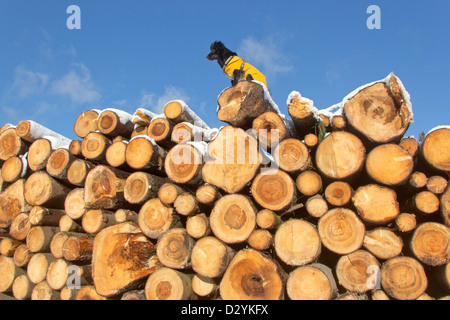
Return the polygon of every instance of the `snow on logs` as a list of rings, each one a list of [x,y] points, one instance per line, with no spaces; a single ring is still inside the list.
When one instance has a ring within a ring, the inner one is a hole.
[[[410,97],[399,78],[392,74],[384,79],[359,87],[337,104],[320,111],[311,100],[294,91],[287,97],[287,116],[282,114],[265,86],[257,81],[242,81],[218,94],[217,118],[226,124],[219,129],[210,127],[182,100],[168,101],[162,115],[139,107],[134,113],[112,108],[84,110],[74,122],[74,132],[79,140],[71,140],[31,120],[2,126],[0,130],[0,291],[3,298],[23,300],[50,299],[140,300],[147,299],[403,299],[444,298],[450,296],[450,126],[441,126],[430,130],[421,141],[404,136],[413,119]],[[81,287],[70,286],[69,273],[75,271]]]

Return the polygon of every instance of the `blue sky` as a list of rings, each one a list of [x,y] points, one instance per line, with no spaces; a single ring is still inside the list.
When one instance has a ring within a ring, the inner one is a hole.
[[[286,98],[294,90],[315,102],[316,107],[323,109],[341,101],[346,95],[361,85],[384,78],[392,71],[401,79],[411,96],[415,120],[407,134],[416,136],[437,126],[450,124],[450,102],[448,97],[450,68],[450,2],[446,0],[414,1],[359,0],[273,1],[171,1],[39,0],[0,0],[0,123],[16,124],[21,120],[34,120],[72,139],[77,138],[73,132],[73,125],[80,112],[90,109],[117,108],[133,113],[140,106],[161,114],[163,105],[173,99],[182,99],[213,128],[223,125],[216,117],[217,97],[230,83],[216,63],[205,58],[213,41],[220,40],[263,72],[274,100],[283,112],[287,114]],[[70,15],[66,11],[71,4],[81,8],[81,30],[69,30],[65,24]],[[370,30],[365,23],[371,15],[366,12],[369,5],[377,5],[381,10],[381,29]]]

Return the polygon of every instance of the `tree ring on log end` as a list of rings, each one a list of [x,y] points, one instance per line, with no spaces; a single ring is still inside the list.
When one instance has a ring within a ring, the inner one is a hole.
[[[218,238],[227,243],[239,243],[245,241],[250,235],[256,226],[256,210],[254,206],[248,198],[242,195],[236,194],[231,194],[223,197],[217,201],[211,213],[210,218],[211,229],[216,236]]]

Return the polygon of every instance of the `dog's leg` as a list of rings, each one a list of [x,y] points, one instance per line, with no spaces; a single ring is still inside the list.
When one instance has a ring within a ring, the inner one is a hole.
[[[237,69],[236,68],[233,72],[233,75],[232,86],[234,86],[240,81],[244,74],[245,74],[243,70]]]
[[[254,80],[253,76],[250,74],[248,74],[246,78],[246,80],[250,81]]]

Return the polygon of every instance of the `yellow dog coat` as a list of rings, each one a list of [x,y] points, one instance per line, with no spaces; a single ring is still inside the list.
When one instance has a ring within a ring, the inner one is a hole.
[[[225,75],[231,79],[233,79],[233,73],[236,68],[245,72],[243,77],[239,80],[245,80],[249,73],[253,78],[253,80],[258,81],[264,83],[267,88],[266,78],[260,71],[250,64],[241,58],[237,56],[231,56],[226,62],[223,69]]]

